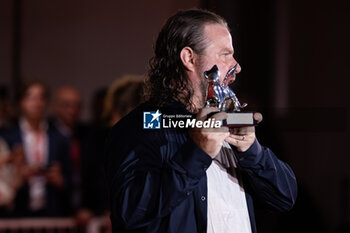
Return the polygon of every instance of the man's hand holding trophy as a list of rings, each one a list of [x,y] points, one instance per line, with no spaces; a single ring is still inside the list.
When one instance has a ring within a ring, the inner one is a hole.
[[[220,84],[220,72],[215,64],[210,70],[204,72],[205,77],[208,81],[209,86],[208,84],[206,107],[217,107],[221,111],[227,112],[227,119],[223,121],[223,126],[234,127],[238,127],[253,126],[258,123],[254,118],[254,112],[243,112],[240,110],[248,105],[246,103],[242,104],[239,101],[234,92],[230,89],[229,85],[232,82],[229,77],[235,73],[238,63],[233,68],[228,71],[224,79],[222,84]]]

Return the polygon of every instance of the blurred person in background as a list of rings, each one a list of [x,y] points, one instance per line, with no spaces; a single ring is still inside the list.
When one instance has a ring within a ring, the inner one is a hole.
[[[93,134],[94,138],[92,144],[95,143],[96,146],[93,160],[94,164],[90,171],[94,175],[89,181],[96,184],[95,195],[97,205],[100,213],[108,215],[109,213],[109,204],[107,186],[105,180],[103,161],[102,157],[104,148],[105,140],[110,129],[117,121],[142,102],[144,80],[143,76],[133,75],[125,75],[116,80],[110,87],[105,95],[104,103],[102,106],[104,111],[100,111],[100,116],[94,115],[94,125]],[[98,94],[94,95],[99,99],[94,99],[94,108],[99,107],[95,103],[99,102],[105,91],[99,90]],[[99,122],[95,121],[100,118]]]
[[[16,195],[14,213],[15,217],[22,217],[27,216],[32,217],[53,216],[65,216],[68,205],[67,191],[71,179],[69,159],[68,156],[68,145],[62,136],[56,133],[48,123],[46,116],[46,110],[48,102],[49,93],[45,84],[40,81],[33,80],[24,82],[19,95],[19,100],[20,114],[18,124],[11,129],[5,137],[12,152],[21,148],[24,155],[19,165],[20,177],[22,181]]]
[[[104,105],[103,118],[110,127],[117,123],[119,120],[132,110],[143,101],[144,77],[136,75],[124,75],[124,76],[116,80],[108,90],[107,93]]]
[[[8,145],[3,137],[7,134],[13,122],[14,110],[11,105],[7,86],[1,84],[0,89],[0,217],[2,218],[7,217],[11,217],[13,213],[14,201],[16,194],[21,182],[21,177],[18,169],[20,164],[23,159],[23,151],[21,147],[15,148],[11,151]]]
[[[99,106],[103,106],[103,111],[100,111],[100,116],[95,115],[94,119],[100,119],[100,122],[94,121],[95,126],[94,129],[94,141],[96,144],[95,163],[93,174],[95,174],[93,178],[94,182],[97,184],[98,190],[96,197],[100,200],[99,203],[101,213],[105,213],[106,216],[109,215],[109,201],[107,185],[105,178],[104,168],[102,156],[104,148],[105,140],[111,127],[120,119],[142,102],[143,98],[144,77],[137,75],[125,75],[113,82],[105,95],[104,104]],[[97,103],[105,92],[101,89],[96,96],[98,99],[93,102]],[[99,105],[94,104],[95,108]]]
[[[8,217],[12,217],[12,213],[14,206],[14,201],[17,191],[20,186],[21,182],[21,177],[19,171],[21,162],[22,162],[24,157],[23,155],[23,151],[21,147],[14,148],[11,152],[5,140],[0,137],[0,218]]]
[[[69,145],[69,157],[72,169],[72,177],[70,201],[70,206],[69,210],[70,214],[75,215],[78,223],[84,225],[92,218],[93,214],[90,207],[92,201],[89,197],[91,193],[88,188],[90,182],[89,177],[89,169],[88,154],[90,149],[89,146],[89,129],[87,125],[83,124],[80,120],[82,105],[82,100],[81,93],[75,87],[66,85],[60,87],[54,92],[52,106],[52,116],[50,122],[57,133],[63,136]]]
[[[70,204],[70,213],[76,217],[76,222],[83,227],[95,216],[102,215],[105,209],[102,207],[100,183],[101,181],[96,179],[97,175],[99,177],[96,164],[99,164],[99,158],[93,131],[91,126],[81,121],[82,99],[80,91],[75,87],[66,85],[58,88],[54,93],[52,107],[52,117],[50,121],[56,131],[64,137],[69,145],[69,156],[72,169],[72,180]]]
[[[82,104],[82,98],[80,92],[75,88],[71,86],[61,86],[54,92],[52,105],[53,121],[54,124],[61,134],[67,137],[73,137],[75,132],[76,128],[81,126],[80,119],[81,110]]]

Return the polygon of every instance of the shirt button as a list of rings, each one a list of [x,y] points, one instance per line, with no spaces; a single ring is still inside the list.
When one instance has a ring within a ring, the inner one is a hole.
[[[206,200],[206,197],[205,196],[201,196],[201,200],[204,201]]]
[[[193,191],[187,191],[186,195],[189,196],[192,192]]]

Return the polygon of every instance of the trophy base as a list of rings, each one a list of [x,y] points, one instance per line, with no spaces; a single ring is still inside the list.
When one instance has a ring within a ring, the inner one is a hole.
[[[257,125],[258,121],[254,120],[254,112],[227,112],[228,117],[227,118],[226,120],[223,120],[223,124],[221,125],[228,127],[242,127],[253,126]]]

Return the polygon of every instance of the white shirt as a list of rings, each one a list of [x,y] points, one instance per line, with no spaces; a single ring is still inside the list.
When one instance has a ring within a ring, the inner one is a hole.
[[[206,171],[207,175],[208,193],[207,233],[251,233],[251,225],[246,200],[244,188],[236,165],[233,151],[225,141],[224,144],[218,156],[213,161],[211,165]]]
[[[46,167],[48,162],[48,152],[49,142],[48,136],[46,132],[48,127],[46,122],[41,122],[39,131],[35,131],[31,128],[29,124],[25,119],[20,119],[20,127],[22,136],[23,144],[23,148],[27,164],[31,166],[40,167]],[[46,183],[46,178],[42,175],[31,176],[28,182],[29,186],[29,205],[30,209],[34,211],[42,209],[45,205],[46,201],[46,191],[45,187]]]
[[[20,127],[22,136],[23,144],[23,149],[25,153],[25,157],[28,165],[39,166],[45,167],[48,162],[48,143],[47,127],[48,127],[46,122],[41,122],[39,131],[34,131],[26,120],[22,118],[20,121]]]

